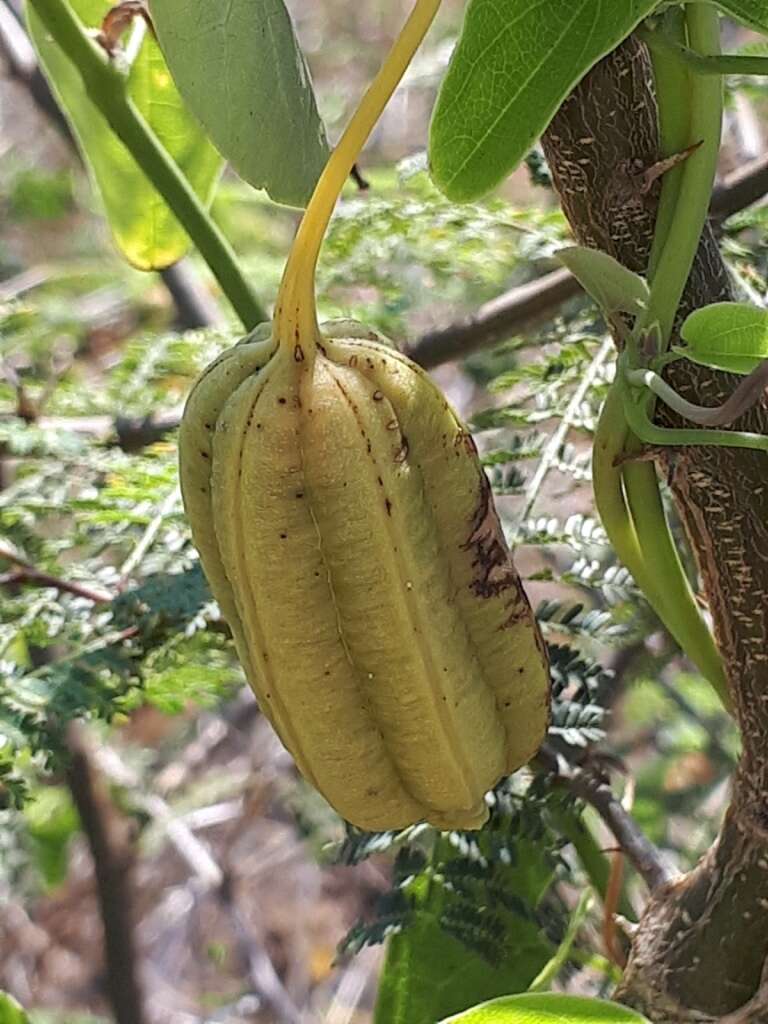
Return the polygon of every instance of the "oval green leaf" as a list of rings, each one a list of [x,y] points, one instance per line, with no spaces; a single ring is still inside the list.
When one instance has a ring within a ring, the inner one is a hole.
[[[101,196],[112,233],[119,248],[130,263],[142,270],[159,270],[179,260],[190,246],[188,236],[124,145],[113,133],[106,120],[89,98],[77,68],[49,35],[36,15],[32,5],[27,4],[28,27],[43,69],[77,139],[95,185]],[[186,109],[169,73],[161,51],[148,31],[130,71],[128,87],[131,98],[161,142],[180,167],[203,202],[210,203],[223,166],[221,158]],[[69,0],[74,11],[87,28],[99,26],[107,8],[104,0]]]
[[[543,0],[470,0],[462,32],[439,94],[430,132],[430,166],[435,184],[453,201],[469,201],[480,197],[498,184],[525,156],[573,87],[600,58],[616,46],[657,4],[657,0],[574,0],[554,3]]]
[[[304,56],[299,47],[289,15],[282,0],[228,0],[227,4],[204,0],[151,0],[150,9],[160,43],[180,92],[219,150],[244,180],[258,188],[264,188],[274,201],[296,207],[305,207],[328,157],[328,145]]]
[[[703,307],[695,311],[687,317],[681,330],[681,337],[687,345],[676,350],[693,362],[713,368],[747,375],[768,356],[768,311],[751,305],[731,302],[722,302]]]
[[[470,1010],[445,1020],[441,1024],[649,1024],[646,1018],[617,1004],[589,998],[547,993],[543,994],[528,994],[506,997],[485,1003]]]
[[[717,0],[717,6],[737,20],[759,32],[768,33],[768,0]]]
[[[0,992],[0,1024],[29,1024],[29,1018],[19,1003],[12,997],[4,992]]]
[[[573,274],[606,315],[622,312],[638,314],[644,311],[650,297],[649,287],[642,277],[626,268],[610,255],[597,250],[579,246],[573,246],[557,251],[556,256]]]

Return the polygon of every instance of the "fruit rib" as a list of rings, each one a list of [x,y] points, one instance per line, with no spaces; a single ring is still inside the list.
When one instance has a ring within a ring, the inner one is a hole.
[[[426,499],[426,510],[451,578],[450,599],[464,624],[483,684],[491,689],[507,736],[505,772],[515,771],[535,753],[545,732],[549,714],[549,683],[540,634],[533,626],[533,615],[503,535],[487,482],[469,434],[427,374],[400,353],[363,341],[334,339],[325,343],[327,354],[339,362],[354,360],[358,373],[367,377],[398,411],[400,430],[407,439],[409,471],[419,474]]]
[[[417,0],[413,13],[327,165],[302,223],[283,277],[268,346],[241,345],[217,362],[190,399],[182,432],[182,474],[193,534],[214,592],[233,628],[238,652],[260,704],[307,779],[352,823],[368,829],[398,828],[423,819],[443,828],[478,828],[488,815],[483,794],[504,774],[516,769],[533,754],[547,728],[549,688],[545,650],[501,531],[489,488],[472,440],[431,380],[408,360],[376,341],[362,328],[345,324],[345,340],[326,339],[316,323],[314,275],[320,244],[337,197],[362,144],[432,20],[440,0]]]
[[[199,379],[188,398],[180,428],[179,449],[185,456],[180,461],[180,481],[184,505],[204,571],[224,616],[238,641],[238,649],[245,649],[240,620],[228,580],[222,564],[218,544],[212,527],[213,515],[211,492],[211,476],[213,460],[213,440],[222,409],[234,390],[244,381],[259,373],[268,362],[275,347],[269,340],[250,344],[242,344],[229,349],[210,365]]]
[[[290,376],[276,356],[275,371],[254,404],[252,395],[235,396],[226,408],[216,440],[214,479],[215,522],[224,564],[234,590],[251,652],[258,650],[252,683],[263,707],[303,773],[347,819],[360,823],[362,806],[384,827],[394,827],[425,813],[403,789],[372,715],[362,703],[358,677],[340,633],[335,597],[306,488],[296,391],[291,390]]]
[[[420,473],[410,462],[394,408],[355,370],[318,358],[313,394],[313,414],[308,417],[307,440],[314,457],[306,463],[310,493],[317,495],[317,509],[354,663],[360,668],[360,684],[380,726],[389,749],[412,795],[429,811],[465,810],[485,817],[483,794],[504,770],[504,739],[492,695],[485,685],[467,633],[452,601],[449,559],[441,549]],[[355,507],[350,507],[342,481],[348,473],[356,494]],[[360,557],[366,550],[375,553],[375,559]]]

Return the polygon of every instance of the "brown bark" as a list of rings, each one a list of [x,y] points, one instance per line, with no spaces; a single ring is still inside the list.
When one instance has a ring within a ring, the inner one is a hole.
[[[132,873],[134,861],[134,849],[128,821],[121,816],[113,804],[105,784],[94,763],[86,734],[79,722],[69,724],[67,734],[70,762],[65,776],[91,851],[104,936],[104,949],[107,991],[116,1024],[146,1024],[146,1019],[132,907]]]
[[[727,672],[743,740],[743,752],[733,784],[733,797],[715,845],[692,873],[653,892],[639,928],[618,997],[656,1022],[714,1021],[756,999],[743,1020],[768,1021],[768,1005],[760,1002],[761,973],[768,954],[768,488],[766,482],[768,463],[764,454],[734,449],[702,447],[670,450],[663,455],[677,505],[697,559]],[[656,108],[649,65],[643,45],[630,39],[595,68],[564,103],[544,137],[544,146],[563,207],[579,242],[606,251],[636,272],[646,270],[659,190],[640,196],[634,178],[659,158]],[[728,276],[712,233],[706,229],[681,307],[681,315],[702,305],[732,297]],[[720,404],[735,387],[731,377],[680,361],[669,368],[669,381],[688,399],[706,405]],[[768,433],[768,411],[762,405],[734,426]],[[659,421],[670,426],[681,422],[665,410],[659,410]]]

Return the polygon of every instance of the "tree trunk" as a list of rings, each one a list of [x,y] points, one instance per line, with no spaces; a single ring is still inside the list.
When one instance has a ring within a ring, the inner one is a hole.
[[[760,992],[763,967],[768,955],[768,485],[768,461],[764,453],[712,447],[668,449],[661,458],[699,567],[727,672],[744,747],[733,785],[733,798],[715,844],[692,873],[652,894],[638,930],[618,997],[663,1024],[714,1021],[743,1007],[734,1022],[768,1022],[768,999]],[[562,106],[542,140],[563,207],[579,243],[610,253],[626,266],[641,273],[647,268],[659,189],[643,197],[632,179],[659,159],[657,114],[649,62],[643,45],[631,38],[592,70]],[[729,278],[713,234],[706,229],[679,313],[732,297]],[[720,404],[734,387],[734,378],[681,360],[668,367],[668,379],[683,396],[700,404]],[[768,411],[763,404],[734,426],[768,433]],[[683,422],[660,404],[658,418],[663,425],[676,426]]]

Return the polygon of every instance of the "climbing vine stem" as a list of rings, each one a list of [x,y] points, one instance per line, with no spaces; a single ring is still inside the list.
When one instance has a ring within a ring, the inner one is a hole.
[[[651,294],[645,320],[646,326],[659,323],[664,349],[668,345],[677,311],[695,256],[707,218],[716,171],[721,138],[723,99],[723,85],[720,77],[697,77],[695,83],[689,74],[687,78],[690,109],[688,145],[702,144],[682,165],[678,192],[673,214],[665,226],[667,230],[650,283]],[[698,53],[719,54],[719,17],[715,8],[706,3],[693,3],[686,7],[685,16],[689,42]],[[662,77],[658,96],[662,125],[670,123],[670,116],[665,109],[680,103],[680,95],[667,90],[668,80]],[[675,123],[675,133],[682,127]]]
[[[648,440],[648,430],[662,431],[651,422],[655,395],[642,384],[639,390],[630,374],[646,361],[643,339],[650,331],[656,340],[657,357],[665,353],[706,220],[719,152],[722,112],[722,82],[715,78],[696,79],[675,50],[655,49],[652,54],[659,111],[662,156],[692,150],[685,161],[664,176],[649,269],[650,294],[645,312],[640,315],[619,359],[616,382],[606,402],[595,439],[594,478],[596,503],[611,541],[661,619],[729,708],[730,701],[722,660],[698,607],[671,534],[653,463],[637,459],[642,440]],[[716,10],[700,2],[666,12],[664,27],[672,39],[706,55],[719,53],[719,25]],[[670,444],[680,432],[663,431],[664,441]]]

